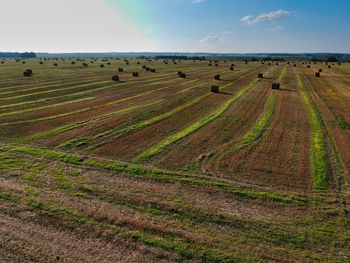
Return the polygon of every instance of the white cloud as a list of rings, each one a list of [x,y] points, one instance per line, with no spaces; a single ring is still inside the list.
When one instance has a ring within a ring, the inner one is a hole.
[[[8,51],[33,51],[64,52],[83,51],[87,52],[106,51],[123,51],[156,50],[157,48],[153,42],[148,38],[144,28],[138,27],[125,17],[121,12],[110,6],[105,1],[97,0],[62,0],[58,1],[46,0],[33,0],[29,1],[17,0],[0,0],[0,9],[3,11],[0,17],[1,50]]]
[[[206,1],[207,0],[191,0],[191,3],[196,4],[202,3]]]
[[[244,24],[247,25],[252,25],[261,23],[269,21],[275,21],[283,17],[290,15],[291,13],[290,11],[278,10],[277,11],[273,11],[268,13],[263,13],[257,16],[251,16],[251,15],[243,17],[240,21]]]
[[[205,43],[210,43],[219,41],[220,39],[218,36],[210,35],[200,40],[200,42]]]

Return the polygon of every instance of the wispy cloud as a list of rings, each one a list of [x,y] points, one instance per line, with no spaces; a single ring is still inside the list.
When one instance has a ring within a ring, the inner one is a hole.
[[[190,3],[197,4],[202,3],[206,1],[207,0],[189,0],[192,2]]]
[[[256,16],[251,16],[251,15],[243,17],[240,21],[244,24],[247,25],[252,25],[262,23],[269,21],[275,21],[283,17],[288,16],[292,13],[290,11],[280,10],[276,10],[278,11],[274,11],[267,13],[263,13]]]
[[[267,28],[265,29],[270,32],[275,32],[282,31],[284,28],[281,26],[277,26],[273,27]]]
[[[221,39],[217,36],[213,35],[210,35],[200,40],[200,42],[205,43],[210,43],[219,41]]]

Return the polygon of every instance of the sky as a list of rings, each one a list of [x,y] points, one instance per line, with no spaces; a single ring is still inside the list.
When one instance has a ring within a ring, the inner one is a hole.
[[[204,52],[227,53],[287,52],[291,53],[318,52],[350,53],[350,0],[344,0],[29,0],[0,0],[0,51],[68,52],[142,52],[146,51],[173,52]]]

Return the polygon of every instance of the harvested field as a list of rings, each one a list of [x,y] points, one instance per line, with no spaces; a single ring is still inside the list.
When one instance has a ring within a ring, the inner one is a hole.
[[[162,60],[130,59],[95,59],[85,67],[81,61],[46,61],[40,64],[38,59],[27,59],[25,65],[9,58],[0,69],[0,262],[331,262],[346,262],[350,260],[350,85],[350,64],[344,63],[340,66],[316,65],[323,70],[319,78],[315,77],[315,66],[308,67],[300,63],[269,63],[237,61],[198,61],[186,60],[166,63]],[[25,78],[22,73],[30,67],[35,75]],[[282,84],[279,90],[271,89],[273,82]],[[212,85],[219,86],[219,93],[210,92]],[[178,72],[186,73],[186,78],[179,78]],[[139,72],[139,77],[133,77],[132,72]],[[111,80],[117,74],[120,81]]]

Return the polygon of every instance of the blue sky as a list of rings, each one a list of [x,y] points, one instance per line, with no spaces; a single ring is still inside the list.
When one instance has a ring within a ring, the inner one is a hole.
[[[346,0],[207,0],[142,0],[136,1],[108,0],[116,8],[120,8],[140,26],[145,28],[149,35],[160,43],[162,48],[169,50],[197,50],[221,52],[315,52],[321,51],[350,52],[350,1]],[[247,16],[258,17],[260,14],[262,18],[256,20],[240,21]]]
[[[0,17],[0,32],[2,32],[2,41],[1,50],[9,51],[15,49],[20,52],[26,50],[55,52],[138,51],[230,52],[350,52],[350,1],[346,0],[87,0],[33,0],[29,1],[15,0],[1,0],[0,7],[6,13]],[[23,25],[28,25],[31,30],[27,30]]]

